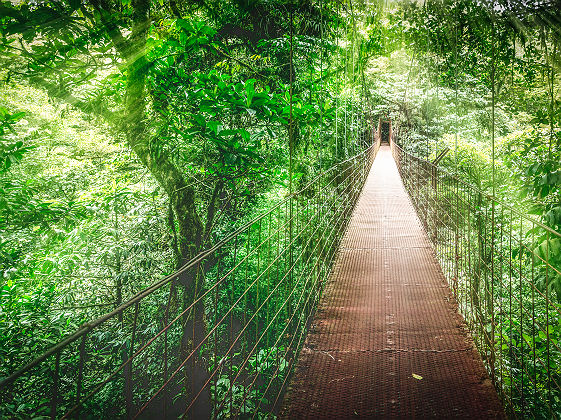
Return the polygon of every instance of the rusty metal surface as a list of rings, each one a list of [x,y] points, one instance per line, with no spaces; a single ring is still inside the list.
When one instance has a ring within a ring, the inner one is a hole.
[[[383,146],[377,156],[342,243],[331,278],[299,358],[297,368],[284,401],[281,417],[290,419],[383,418],[504,418],[502,406],[462,322],[427,237],[403,187],[388,146]]]

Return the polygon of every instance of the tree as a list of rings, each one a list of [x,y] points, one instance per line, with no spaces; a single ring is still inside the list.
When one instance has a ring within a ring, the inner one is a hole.
[[[255,192],[248,192],[247,183],[258,187],[267,184],[266,173],[285,160],[281,151],[284,144],[277,134],[287,130],[289,120],[301,118],[311,122],[304,105],[289,113],[288,101],[304,103],[297,98],[288,98],[286,84],[295,72],[285,35],[296,24],[298,32],[313,36],[320,34],[316,7],[310,2],[286,5],[282,2],[241,1],[180,3],[172,0],[155,5],[149,0],[133,0],[129,2],[112,2],[107,0],[71,1],[44,1],[14,4],[4,1],[0,7],[0,27],[1,59],[9,70],[9,77],[20,77],[46,90],[53,99],[66,102],[97,118],[111,122],[117,136],[123,139],[164,190],[169,199],[169,223],[174,239],[171,244],[175,252],[177,268],[188,261],[212,241],[211,235],[219,213],[236,213],[236,202],[248,201]],[[199,344],[204,335],[204,309],[201,301],[185,320],[181,351],[184,356]],[[179,279],[184,291],[184,307],[194,301],[203,289],[202,280],[193,274]],[[200,359],[186,371],[186,387],[189,394],[190,377],[198,377],[204,382],[206,368]],[[260,122],[269,139],[265,141],[252,136],[248,128]],[[259,56],[265,54],[275,61],[267,65],[265,60],[248,60],[248,56]],[[216,24],[216,29],[194,17],[197,12]],[[229,75],[216,71],[217,66],[236,68]],[[272,82],[273,91],[268,86],[273,76],[280,76],[280,83]],[[289,8],[295,18],[290,23],[287,18]],[[219,6],[227,11],[224,15],[216,13]],[[324,19],[324,9],[320,9],[320,19]]]

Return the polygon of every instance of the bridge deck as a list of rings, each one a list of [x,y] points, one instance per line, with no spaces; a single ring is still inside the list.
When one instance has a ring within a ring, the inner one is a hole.
[[[283,406],[282,417],[293,419],[308,418],[424,418],[429,417],[450,418],[504,418],[501,404],[456,310],[452,297],[425,233],[403,186],[388,146],[383,146],[377,156],[342,243],[333,273],[305,344],[299,357],[298,366]]]

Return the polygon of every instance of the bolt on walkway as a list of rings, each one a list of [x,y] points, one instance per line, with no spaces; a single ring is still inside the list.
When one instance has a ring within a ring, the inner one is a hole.
[[[403,186],[389,147],[384,145],[378,153],[341,245],[334,269],[298,361],[298,366],[285,399],[281,417],[293,419],[310,418],[451,418],[505,418],[502,405],[457,311],[450,291],[425,233]]]

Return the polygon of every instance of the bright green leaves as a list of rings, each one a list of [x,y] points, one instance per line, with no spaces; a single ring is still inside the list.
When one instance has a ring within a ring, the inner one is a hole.
[[[271,169],[273,162],[266,157],[272,153],[272,148],[263,147],[268,143],[263,137],[270,139],[273,134],[272,127],[282,121],[278,111],[284,106],[283,95],[271,93],[268,87],[253,78],[236,81],[229,76],[213,70],[206,72],[191,72],[187,77],[178,75],[175,68],[169,68],[176,79],[173,83],[168,83],[168,79],[162,80],[157,73],[153,75],[154,81],[167,83],[158,87],[162,100],[169,103],[169,108],[161,112],[166,118],[166,131],[170,131],[176,135],[166,135],[154,149],[155,152],[165,148],[173,157],[189,167],[188,173],[192,173],[215,179],[231,179],[241,176],[248,177],[257,172],[260,176]],[[264,127],[259,130],[255,130],[256,123]]]
[[[215,29],[194,19],[179,19],[170,23],[168,39],[149,40],[149,60],[152,64],[149,69],[148,82],[157,101],[155,105],[166,104],[157,110],[164,120],[152,122],[154,131],[162,133],[162,138],[154,142],[153,152],[160,157],[163,150],[177,160],[179,166],[187,166],[187,177],[203,175],[214,178],[251,177],[253,173],[260,177],[274,178],[274,165],[285,164],[288,125],[291,117],[296,131],[306,136],[306,141],[310,141],[312,129],[333,120],[334,108],[326,102],[310,101],[311,96],[324,96],[319,91],[325,85],[303,80],[290,98],[287,85],[277,81],[275,90],[271,90],[260,74],[250,71],[254,63],[244,58],[238,58],[238,53],[219,43]],[[235,66],[217,66],[216,59],[228,62],[236,62]],[[244,67],[243,61],[247,61],[250,65]],[[306,98],[299,97],[305,92]]]
[[[30,4],[26,2],[21,2],[17,5],[13,5],[8,2],[2,2],[0,6],[0,37],[5,37],[6,45],[10,44],[17,38],[6,38],[12,35],[19,34],[24,41],[29,42],[39,38],[41,42],[28,47],[32,53],[38,52],[42,53],[51,52],[54,56],[57,52],[50,50],[54,47],[60,50],[57,58],[61,58],[74,47],[79,49],[80,43],[85,42],[81,37],[84,33],[83,20],[76,12],[80,5],[80,0],[68,0],[64,2],[56,1],[43,1],[38,4]]]
[[[548,129],[532,129],[508,137],[502,145],[504,151],[501,153],[507,167],[511,169],[513,176],[517,182],[522,181],[523,189],[523,195],[531,199],[532,205],[529,213],[538,215],[542,217],[542,221],[555,230],[561,230],[561,208],[559,204],[561,200],[561,165],[558,146],[554,144],[550,150]]]
[[[549,161],[539,162],[533,164],[526,169],[526,176],[533,179],[533,195],[540,199],[547,197],[550,193],[558,189],[558,186],[561,185],[561,168],[557,169],[558,165],[557,162]]]
[[[204,23],[199,21],[180,19],[176,21],[177,26],[182,29],[189,33],[194,35],[203,36],[209,38],[213,37],[216,33],[215,30]]]
[[[24,154],[33,147],[24,147],[22,141],[17,141],[14,143],[8,143],[0,140],[0,173],[6,172],[12,165],[18,162],[22,159]]]
[[[555,206],[546,211],[544,215],[544,220],[548,226],[561,226],[561,207],[559,206]]]
[[[245,82],[246,100],[246,104],[248,108],[252,106],[251,105],[255,91],[254,85],[255,83],[255,79],[250,79]]]
[[[255,79],[234,83],[230,81],[228,76],[222,75],[213,70],[207,73],[198,73],[192,74],[189,80],[185,80],[188,85],[185,94],[189,103],[195,105],[199,112],[192,115],[191,119],[194,124],[201,127],[205,127],[207,121],[213,121],[211,129],[216,135],[220,124],[218,120],[231,113],[238,114],[245,114],[261,120],[273,118],[273,112],[278,106],[280,98],[270,93],[267,87],[257,88]]]
[[[11,166],[21,160],[26,152],[34,148],[32,146],[24,146],[24,142],[21,140],[17,140],[13,137],[9,138],[5,136],[9,133],[15,134],[13,126],[16,122],[24,116],[23,112],[10,113],[6,108],[0,106],[0,173],[8,171]]]
[[[189,77],[190,69],[185,67],[196,64],[203,54],[216,54],[218,49],[223,48],[219,41],[215,39],[216,31],[202,21],[183,19],[178,19],[173,21],[168,21],[165,26],[165,30],[169,32],[169,35],[165,37],[153,36],[147,39],[147,60],[152,63],[150,67],[151,73],[161,76],[173,77],[178,81],[180,77]]]
[[[19,112],[11,113],[5,108],[0,106],[0,136],[3,136],[8,130],[13,132],[12,125],[14,124],[26,114],[23,112]]]
[[[250,143],[251,135],[245,128],[231,127],[233,128],[223,128],[225,123],[217,119],[205,119],[208,118],[220,118],[219,108],[216,104],[212,107],[206,107],[204,114],[198,113],[193,115],[191,121],[191,127],[183,132],[182,137],[186,140],[192,142],[208,142],[213,145],[220,157],[212,167],[207,169],[212,173],[216,171],[220,172],[224,171],[228,172],[245,168],[257,168],[259,165],[259,152],[255,150],[259,146]],[[258,113],[254,109],[253,116]]]
[[[211,132],[214,135],[218,135],[222,130],[222,124],[218,121],[212,121],[212,120],[207,122],[207,127]]]
[[[176,24],[179,34],[179,44],[186,49],[209,45],[216,34],[216,31],[202,22],[198,21],[182,19],[177,19]]]
[[[206,122],[203,116],[199,114],[196,114],[193,118],[193,123],[201,127],[202,129],[202,131],[203,133],[206,126]]]

